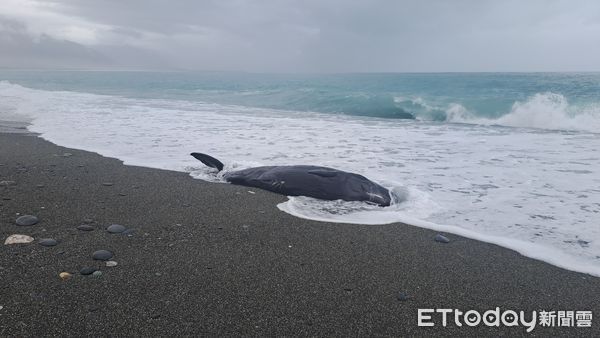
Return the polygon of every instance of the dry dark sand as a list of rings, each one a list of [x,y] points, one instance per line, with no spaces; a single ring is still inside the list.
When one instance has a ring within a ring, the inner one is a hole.
[[[121,165],[120,161],[92,153],[59,147],[34,136],[23,134],[0,134],[0,180],[16,181],[16,185],[0,186],[0,229],[3,241],[10,234],[21,233],[37,238],[53,237],[60,245],[46,248],[34,243],[22,245],[2,245],[0,257],[0,336],[82,335],[105,336],[195,335],[392,336],[423,335],[521,335],[525,328],[443,327],[421,328],[417,326],[417,308],[495,309],[532,310],[593,310],[595,316],[592,328],[549,329],[537,328],[532,332],[537,336],[562,335],[599,336],[600,321],[600,278],[564,270],[523,256],[511,250],[449,234],[451,244],[434,243],[436,232],[401,224],[375,226],[335,224],[303,220],[279,211],[275,206],[286,198],[260,190],[251,195],[248,188],[193,180],[188,174]],[[118,266],[109,268],[91,259],[91,253],[99,248],[114,251]],[[14,225],[17,213],[38,215],[42,222],[29,228]],[[136,230],[133,236],[111,235],[102,229],[115,222]],[[77,271],[86,266],[101,267],[101,277],[81,276]],[[74,229],[89,218],[96,231],[84,232]],[[63,282],[57,274],[64,271],[73,272],[73,278]],[[406,293],[411,299],[398,300],[399,293]]]

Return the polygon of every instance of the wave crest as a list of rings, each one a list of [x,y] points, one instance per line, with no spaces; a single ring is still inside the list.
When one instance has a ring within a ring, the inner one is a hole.
[[[494,125],[523,128],[596,132],[600,132],[600,104],[571,104],[564,95],[551,92],[537,93],[522,101],[515,101],[508,112],[503,115],[494,118],[485,116],[482,112],[468,109],[460,103],[452,103],[445,105],[436,105],[426,102],[422,97],[410,98],[396,98],[394,102],[403,107],[411,106],[410,111],[421,121],[436,121],[471,124],[488,125]]]

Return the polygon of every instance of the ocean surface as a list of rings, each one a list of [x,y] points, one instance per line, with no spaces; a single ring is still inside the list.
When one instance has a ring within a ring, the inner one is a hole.
[[[600,73],[495,73],[282,75],[234,73],[154,72],[0,71],[0,120],[23,120],[31,123],[29,129],[59,145],[92,151],[123,160],[126,164],[184,171],[197,178],[221,183],[223,179],[187,154],[194,151],[207,153],[226,163],[226,170],[273,164],[315,164],[359,173],[393,190],[394,205],[384,208],[357,202],[323,201],[297,196],[278,206],[281,210],[303,218],[348,223],[383,224],[398,221],[495,243],[564,268],[600,276]]]

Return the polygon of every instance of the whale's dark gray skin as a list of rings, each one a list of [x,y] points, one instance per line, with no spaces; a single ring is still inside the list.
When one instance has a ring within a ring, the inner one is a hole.
[[[262,166],[224,173],[224,179],[233,184],[254,187],[289,196],[306,196],[326,200],[365,201],[381,206],[389,206],[392,201],[388,190],[360,175],[326,167],[303,165],[295,165],[291,166]],[[206,165],[215,168],[220,172],[223,168],[223,163],[208,155],[200,153],[192,153],[191,155]]]

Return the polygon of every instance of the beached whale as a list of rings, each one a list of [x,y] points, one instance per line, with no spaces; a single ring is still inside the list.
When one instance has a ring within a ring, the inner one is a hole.
[[[326,200],[365,201],[381,206],[389,206],[391,201],[390,192],[385,188],[360,175],[326,167],[306,165],[293,165],[288,166],[262,166],[224,173],[224,179],[233,184],[254,187],[289,196],[306,196]],[[206,165],[221,171],[224,165],[218,160],[208,155],[194,152],[190,154]]]

